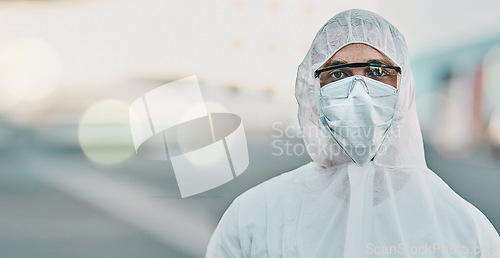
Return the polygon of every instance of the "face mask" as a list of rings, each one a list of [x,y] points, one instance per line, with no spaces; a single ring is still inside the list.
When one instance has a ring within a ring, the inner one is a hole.
[[[370,161],[375,155],[379,149],[383,141],[392,122],[398,95],[398,90],[391,86],[363,76],[353,76],[325,85],[320,89],[320,93],[318,101],[320,118],[322,122],[329,130],[332,136],[350,157],[357,163],[361,165]]]

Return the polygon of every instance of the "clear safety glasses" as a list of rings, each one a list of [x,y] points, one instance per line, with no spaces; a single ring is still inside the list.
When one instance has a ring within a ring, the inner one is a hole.
[[[345,63],[324,68],[316,70],[314,74],[315,78],[319,78],[320,82],[320,86],[322,87],[330,83],[338,81],[355,75],[361,75],[372,79],[385,84],[398,88],[399,79],[401,72],[401,67],[377,63]]]

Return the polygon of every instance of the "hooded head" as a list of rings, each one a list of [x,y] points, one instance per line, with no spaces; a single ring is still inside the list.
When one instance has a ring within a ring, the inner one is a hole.
[[[394,166],[398,167],[414,165],[425,166],[424,154],[421,133],[416,112],[414,96],[415,88],[413,79],[410,69],[407,46],[403,35],[391,24],[379,15],[365,10],[354,9],[342,12],[330,19],[318,32],[305,58],[299,66],[297,74],[295,93],[299,108],[298,117],[307,150],[314,162],[323,167],[333,167],[353,162],[333,138],[326,127],[321,123],[318,110],[317,99],[320,87],[319,82],[314,77],[314,72],[342,48],[350,44],[359,43],[365,44],[374,48],[386,56],[395,64],[401,68],[401,80],[398,86],[399,94],[393,121],[381,146],[374,159],[375,165]]]

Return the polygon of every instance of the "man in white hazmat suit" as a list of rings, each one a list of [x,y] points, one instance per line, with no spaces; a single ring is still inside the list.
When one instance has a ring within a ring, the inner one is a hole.
[[[249,190],[234,200],[223,216],[212,237],[207,250],[207,257],[481,257],[500,257],[500,237],[488,219],[477,209],[459,196],[426,166],[421,133],[416,112],[414,95],[415,87],[410,69],[408,51],[403,35],[385,19],[374,13],[362,10],[347,10],[333,17],[319,30],[305,58],[298,68],[296,84],[296,96],[299,106],[298,116],[307,149],[313,162],[269,180]]]

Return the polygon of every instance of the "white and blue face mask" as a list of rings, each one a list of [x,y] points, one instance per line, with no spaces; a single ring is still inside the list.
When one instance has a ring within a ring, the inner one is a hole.
[[[333,137],[354,162],[362,165],[372,160],[379,150],[382,143],[392,123],[398,97],[398,90],[392,86],[364,76],[356,75],[330,83],[320,88],[318,103],[319,114],[322,122],[329,130]]]

